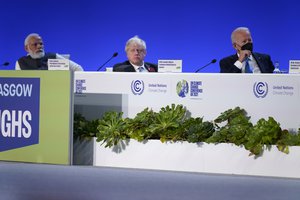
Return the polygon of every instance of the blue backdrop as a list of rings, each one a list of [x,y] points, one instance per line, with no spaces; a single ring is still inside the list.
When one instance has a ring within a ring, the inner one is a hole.
[[[218,62],[202,70],[201,72],[219,72],[219,60],[223,57],[234,53],[230,39],[230,35],[233,29],[239,26],[248,26],[252,32],[255,51],[270,54],[273,61],[279,61],[282,69],[287,69],[289,59],[300,59],[300,39],[299,13],[300,7],[296,0],[275,0],[232,1],[212,0],[208,1],[186,0],[179,2],[172,0],[114,0],[77,0],[73,1],[65,0],[1,0],[0,25],[1,29],[0,46],[0,63],[7,61],[11,64],[0,69],[14,69],[15,60],[26,54],[24,50],[24,39],[30,33],[35,32],[40,33],[44,40],[46,51],[64,54],[71,54],[71,59],[82,65],[86,71],[94,71],[108,59],[115,52],[119,52],[118,56],[109,62],[106,67],[127,59],[124,50],[125,42],[132,36],[137,35],[146,41],[148,53],[145,61],[156,63],[158,59],[183,59],[183,72],[192,72],[215,58]]]

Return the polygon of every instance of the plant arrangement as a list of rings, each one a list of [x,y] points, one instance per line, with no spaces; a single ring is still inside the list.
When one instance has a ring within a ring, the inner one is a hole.
[[[205,121],[201,117],[194,118],[190,116],[190,112],[182,105],[173,105],[161,108],[159,112],[155,112],[148,108],[139,113],[133,118],[123,118],[123,113],[111,111],[104,114],[103,118],[90,121],[86,120],[82,115],[76,113],[74,117],[74,137],[79,138],[89,138],[96,137],[98,142],[105,145],[105,147],[111,147],[118,144],[125,139],[134,139],[141,142],[150,139],[158,139],[162,142],[167,142],[186,141],[192,143],[198,143],[202,142],[211,143],[232,143],[236,145],[241,146],[250,151],[249,155],[253,155],[257,156],[261,155],[264,149],[272,145],[276,145],[279,150],[285,153],[289,153],[289,146],[300,146],[300,128],[297,134],[289,132],[281,129],[280,125],[274,118],[270,117],[267,120],[262,118],[255,124],[251,123],[250,118],[245,110],[238,107],[226,111],[222,113],[214,121]]]

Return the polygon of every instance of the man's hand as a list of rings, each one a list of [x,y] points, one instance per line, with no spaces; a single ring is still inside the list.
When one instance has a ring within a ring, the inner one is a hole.
[[[251,51],[247,50],[240,50],[239,55],[239,61],[242,62],[248,57],[251,55]]]

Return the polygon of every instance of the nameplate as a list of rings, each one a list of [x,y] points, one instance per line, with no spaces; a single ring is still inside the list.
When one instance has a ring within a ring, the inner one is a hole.
[[[67,59],[48,59],[48,70],[69,70],[69,60]]]
[[[158,60],[158,72],[182,72],[182,60]]]
[[[106,67],[106,72],[113,72],[113,67]]]
[[[300,72],[300,60],[290,60],[289,63],[289,73],[292,74],[299,74]]]

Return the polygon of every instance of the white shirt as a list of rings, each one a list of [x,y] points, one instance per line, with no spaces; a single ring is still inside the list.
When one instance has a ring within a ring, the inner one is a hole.
[[[248,61],[250,68],[251,69],[253,73],[261,73],[261,72],[256,61],[251,54],[248,58],[249,59]],[[237,68],[241,69],[242,73],[246,73],[245,72],[246,59],[242,62],[241,63],[238,59],[234,64]],[[239,57],[239,54],[238,55]]]
[[[130,62],[133,67],[134,67],[136,72],[140,72],[139,69],[141,67],[145,69],[141,72],[143,73],[147,73],[149,71],[145,68],[144,63],[144,61],[142,65],[143,66],[138,66],[133,64]]]

